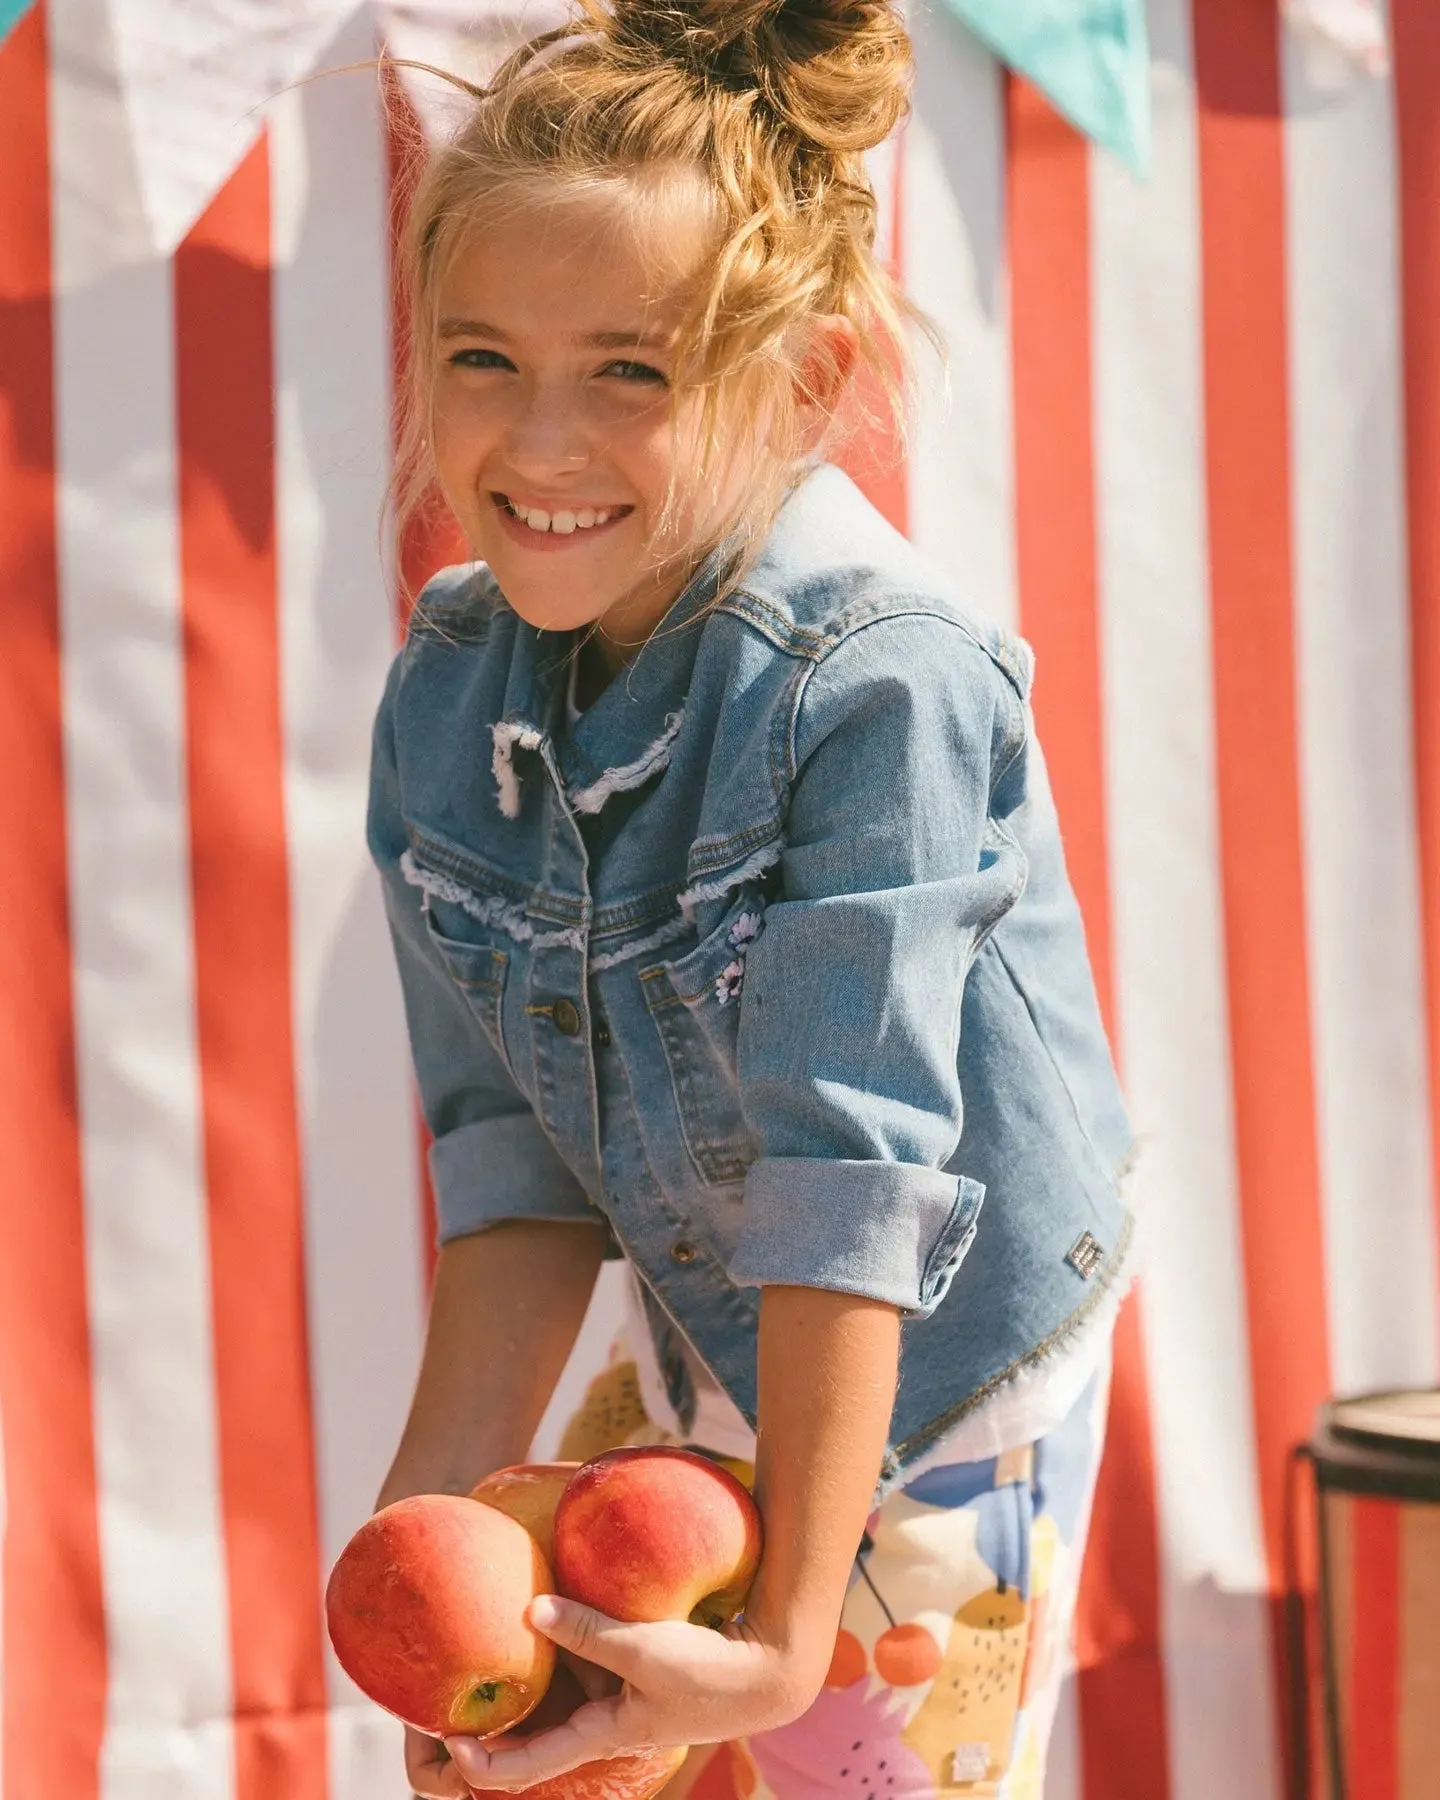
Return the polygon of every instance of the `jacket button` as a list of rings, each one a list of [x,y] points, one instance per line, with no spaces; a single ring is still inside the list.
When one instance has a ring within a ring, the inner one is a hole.
[[[552,1009],[552,1020],[557,1031],[567,1038],[576,1036],[580,1030],[581,1022],[579,1011],[573,1002],[567,998],[561,998],[554,1002]]]
[[[687,1265],[695,1260],[697,1253],[696,1247],[688,1241],[681,1240],[674,1243],[671,1247],[670,1253],[673,1261],[682,1265]]]
[[[594,1040],[597,1047],[606,1048],[611,1047],[612,1039],[610,1029],[607,1022],[603,1019],[596,1020],[594,1032]]]

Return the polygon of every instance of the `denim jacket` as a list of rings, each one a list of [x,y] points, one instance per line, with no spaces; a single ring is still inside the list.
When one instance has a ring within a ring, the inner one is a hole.
[[[446,570],[427,586],[385,691],[375,733],[369,837],[385,888],[431,1152],[442,1241],[509,1219],[603,1219],[640,1275],[673,1401],[685,1418],[685,1357],[676,1354],[676,1328],[753,1423],[759,1290],[766,1283],[808,1285],[882,1299],[904,1313],[902,1371],[880,1487],[892,1487],[946,1432],[1000,1386],[1063,1347],[1121,1273],[1131,1235],[1117,1177],[1131,1147],[1031,713],[1029,648],[976,616],[835,468],[822,466],[793,491],[757,558],[716,604],[716,560],[701,570],[659,631],[572,727],[566,703],[571,637],[531,629],[508,608],[483,564]]]

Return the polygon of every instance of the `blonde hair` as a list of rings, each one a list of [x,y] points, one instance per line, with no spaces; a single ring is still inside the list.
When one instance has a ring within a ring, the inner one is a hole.
[[[907,111],[911,71],[910,39],[891,0],[578,0],[571,23],[533,39],[506,61],[486,88],[445,76],[474,97],[467,119],[419,173],[401,246],[410,322],[393,504],[401,530],[437,493],[427,445],[439,273],[479,219],[542,181],[579,193],[620,182],[649,185],[670,171],[698,177],[715,222],[716,248],[675,342],[674,397],[701,393],[699,480],[718,481],[728,445],[741,441],[757,463],[734,530],[750,547],[759,542],[784,497],[801,445],[794,344],[806,321],[831,314],[847,320],[897,428],[903,432],[907,359],[905,322],[918,319],[875,254],[877,207],[863,155],[886,138]]]

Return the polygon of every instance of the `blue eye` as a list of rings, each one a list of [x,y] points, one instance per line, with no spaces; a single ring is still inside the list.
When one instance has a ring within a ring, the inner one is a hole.
[[[665,384],[666,378],[662,372],[651,366],[633,360],[617,360],[606,365],[600,372],[606,375],[615,375],[626,381]]]

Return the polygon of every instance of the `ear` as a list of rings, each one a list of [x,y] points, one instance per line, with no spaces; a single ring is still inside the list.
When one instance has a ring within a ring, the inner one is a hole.
[[[852,321],[839,315],[820,315],[809,322],[807,340],[795,372],[795,396],[804,450],[815,449],[841,407],[855,371],[858,354],[858,337]]]

